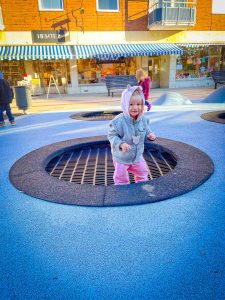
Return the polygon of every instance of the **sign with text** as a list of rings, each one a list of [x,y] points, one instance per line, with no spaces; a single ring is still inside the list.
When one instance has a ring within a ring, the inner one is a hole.
[[[32,33],[32,39],[33,43],[63,43],[69,41],[70,39],[69,31],[63,30],[33,30]]]
[[[110,58],[97,58],[96,61],[97,64],[104,64],[119,63],[125,63],[125,61],[124,57],[112,57]]]

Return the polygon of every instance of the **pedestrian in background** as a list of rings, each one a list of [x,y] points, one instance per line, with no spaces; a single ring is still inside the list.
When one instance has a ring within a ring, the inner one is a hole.
[[[11,109],[10,104],[11,104],[14,97],[12,88],[10,86],[7,80],[4,79],[3,76],[2,72],[0,72],[0,127],[5,126],[4,117],[4,111],[6,111],[7,116],[11,125],[15,125],[14,117],[11,111]]]
[[[148,77],[143,69],[138,69],[136,72],[136,77],[138,81],[138,85],[142,87],[143,92],[145,99],[145,105],[147,106],[147,110],[148,112],[151,108],[151,105],[149,101],[148,100],[150,93],[150,77]]]

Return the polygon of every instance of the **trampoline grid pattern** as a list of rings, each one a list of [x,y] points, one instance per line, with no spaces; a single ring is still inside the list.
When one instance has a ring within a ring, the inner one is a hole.
[[[223,110],[219,111],[214,111],[202,114],[201,117],[203,119],[209,121],[218,123],[225,124],[225,111]]]
[[[106,143],[104,144],[95,144],[74,149],[72,151],[68,151],[61,154],[52,159],[47,165],[46,170],[50,175],[59,179],[79,184],[101,185],[105,185],[105,186],[114,184],[113,177],[114,169],[111,152],[110,145]],[[149,172],[149,180],[152,180],[158,177],[163,176],[175,168],[176,164],[176,160],[167,152],[153,149],[146,147],[144,153],[144,157],[148,166]],[[134,179],[133,174],[129,174],[130,182],[134,184]]]
[[[22,157],[11,167],[9,176],[12,184],[20,191],[35,198],[62,204],[103,207],[112,206],[133,205],[151,203],[175,197],[194,189],[208,179],[213,172],[214,168],[213,162],[208,155],[193,146],[172,140],[160,138],[155,142],[146,141],[145,146],[146,148],[144,156],[151,172],[150,179],[155,179],[149,181],[127,186],[113,184],[113,175],[114,169],[111,157],[109,142],[106,136],[93,137],[68,140],[45,146],[31,152]],[[167,176],[161,176],[163,174]]]
[[[123,111],[113,111],[105,110],[107,111],[103,111],[87,112],[77,113],[70,116],[73,119],[79,120],[92,121],[98,121],[111,120],[113,119]]]
[[[217,116],[221,119],[225,119],[225,113],[221,113]]]

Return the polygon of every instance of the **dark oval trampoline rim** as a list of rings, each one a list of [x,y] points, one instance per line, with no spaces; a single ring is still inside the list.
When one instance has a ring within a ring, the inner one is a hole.
[[[225,124],[225,119],[224,119],[219,116],[225,114],[225,110],[220,110],[222,111],[213,111],[205,113],[201,115],[201,118],[208,121],[222,124]]]
[[[39,148],[25,155],[15,162],[12,167],[9,175],[11,183],[19,190],[30,196],[47,201],[64,204],[88,206],[114,206],[144,204],[160,201],[172,198],[192,190],[200,185],[210,177],[214,170],[214,166],[210,157],[202,151],[190,145],[180,142],[163,138],[159,138],[154,142],[146,142],[156,149],[163,149],[176,158],[177,162],[176,166],[172,171],[161,177],[147,182],[122,186],[117,186],[113,185],[107,186],[82,185],[59,180],[49,175],[45,169],[47,164],[53,157],[71,149],[78,148],[84,145],[95,143],[96,144],[108,142],[106,136],[96,136],[98,137],[81,138],[59,142]]]
[[[102,118],[97,119],[97,117],[92,116],[88,117],[84,116],[91,113],[98,113],[102,112],[103,113],[108,111],[106,110],[95,110],[97,111],[93,111],[87,112],[89,111],[83,112],[75,113],[71,115],[70,114],[70,118],[75,120],[92,121],[108,121],[114,118],[115,118],[116,115],[112,116],[112,118],[108,118],[104,119],[105,118],[100,119]],[[117,110],[110,110],[107,112],[117,112],[118,114],[122,113],[122,109],[121,111]]]

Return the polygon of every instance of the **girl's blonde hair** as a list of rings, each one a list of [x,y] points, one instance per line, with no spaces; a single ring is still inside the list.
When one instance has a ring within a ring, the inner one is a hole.
[[[141,68],[137,70],[136,73],[137,74],[142,77],[145,77],[146,76],[146,72],[142,69]]]

